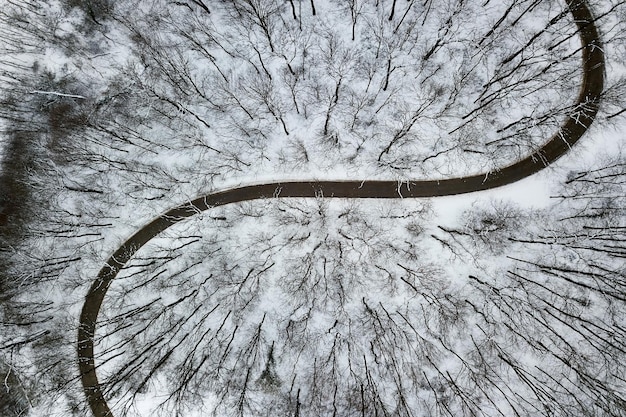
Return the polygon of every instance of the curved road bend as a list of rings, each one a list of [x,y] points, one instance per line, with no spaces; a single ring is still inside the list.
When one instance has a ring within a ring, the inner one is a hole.
[[[332,181],[310,182],[279,182],[235,188],[210,194],[174,208],[158,217],[131,236],[109,259],[93,283],[86,296],[80,317],[77,346],[80,376],[86,398],[95,417],[113,417],[99,384],[94,357],[94,338],[98,316],[103,300],[112,281],[137,250],[154,237],[175,223],[216,206],[258,199],[278,197],[315,197],[319,196],[341,198],[406,198],[443,196],[474,192],[510,184],[538,172],[567,152],[583,135],[595,119],[603,89],[605,65],[601,42],[593,17],[586,0],[565,0],[577,26],[582,46],[582,60],[583,76],[575,108],[577,114],[569,116],[561,127],[542,148],[522,160],[496,171],[468,177],[439,180],[413,180],[400,183],[396,181]]]

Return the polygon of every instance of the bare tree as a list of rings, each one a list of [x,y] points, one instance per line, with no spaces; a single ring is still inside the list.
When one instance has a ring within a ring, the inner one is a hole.
[[[574,86],[587,82],[580,63],[589,49],[602,47],[615,69],[623,66],[624,2],[605,0],[594,2],[595,18],[606,43],[580,46],[579,35],[586,28],[570,14],[577,3],[512,0],[507,2],[359,1],[330,2],[269,0],[116,2],[29,0],[0,10],[2,103],[0,110],[3,135],[0,224],[0,355],[8,412],[53,407],[79,416],[86,413],[75,364],[76,311],[107,254],[152,218],[197,196],[267,176],[315,178],[344,170],[359,177],[442,178],[509,163],[540,146],[567,120],[578,118],[588,103],[576,101]],[[571,175],[550,209],[528,212],[502,202],[469,208],[459,224],[435,226],[425,201],[357,202],[325,198],[275,200],[281,187],[259,201],[208,210],[174,226],[139,250],[120,254],[127,262],[110,286],[98,319],[93,348],[102,390],[117,415],[133,415],[136,405],[147,398],[160,398],[153,412],[177,416],[193,411],[223,415],[345,415],[349,416],[476,415],[624,415],[624,393],[623,160],[617,159]],[[623,80],[611,69],[600,119],[618,122],[623,114]]]

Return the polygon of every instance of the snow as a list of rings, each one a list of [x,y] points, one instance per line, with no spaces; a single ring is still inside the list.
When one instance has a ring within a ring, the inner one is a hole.
[[[300,21],[291,20],[289,2],[282,2],[276,17],[274,54],[260,25],[237,18],[229,2],[211,2],[211,14],[162,1],[120,2],[118,21],[107,21],[105,34],[96,31],[72,48],[51,41],[34,59],[58,81],[75,78],[66,91],[30,86],[26,91],[88,106],[91,127],[65,138],[72,144],[71,163],[49,162],[46,173],[32,180],[45,196],[54,194],[51,207],[22,244],[32,255],[33,270],[63,256],[79,257],[23,298],[54,301],[63,353],[73,360],[75,329],[84,295],[108,256],[139,228],[172,207],[211,192],[247,185],[289,180],[436,179],[490,171],[534,150],[561,124],[578,90],[580,55],[571,17],[560,20],[527,51],[528,55],[506,66],[502,61],[563,10],[562,2],[541,2],[514,27],[510,27],[521,6],[480,46],[486,31],[506,11],[507,3],[443,2],[428,12],[415,2],[399,2],[392,22],[388,21],[389,2],[363,3],[352,42],[350,14],[334,2],[316,0],[317,16],[308,15],[308,2],[298,2]],[[569,307],[576,298],[593,300],[584,315],[599,324],[607,301],[596,292],[579,291],[512,259],[572,262],[587,255],[558,243],[551,249],[507,241],[508,237],[539,239],[557,217],[555,199],[569,173],[597,165],[599,157],[621,154],[626,120],[618,117],[612,130],[600,119],[572,151],[543,172],[500,189],[451,197],[391,201],[331,199],[266,199],[212,209],[175,225],[140,249],[112,284],[99,317],[96,352],[100,381],[119,384],[105,393],[116,413],[173,415],[179,409],[186,416],[233,412],[241,392],[252,415],[293,413],[295,400],[322,414],[331,414],[335,387],[344,410],[358,410],[359,388],[365,386],[370,403],[394,412],[402,408],[397,399],[403,392],[412,411],[440,415],[442,403],[463,411],[461,392],[474,394],[485,416],[510,411],[508,400],[544,401],[516,373],[521,368],[546,388],[557,387],[548,377],[568,371],[504,325],[517,324],[533,342],[542,340],[556,353],[562,348],[556,334],[591,351],[583,338],[552,319],[553,334],[541,327],[535,308],[550,309],[548,287],[568,295],[554,305]],[[606,46],[610,62],[609,82],[617,86],[624,72],[619,31],[611,14],[603,22],[604,34],[617,40]],[[504,220],[504,230],[472,230],[484,214],[513,207],[516,217]],[[508,93],[452,135],[467,114],[500,86]],[[76,9],[61,20],[54,33],[73,34],[83,23]],[[527,125],[511,140],[496,131],[526,116]],[[171,348],[172,353],[139,394],[131,394]],[[261,381],[272,351],[278,386]],[[383,89],[388,54],[396,66],[387,89]],[[426,60],[424,56],[442,35],[448,42]],[[511,273],[530,274],[539,284],[520,283]],[[489,403],[475,388],[484,379],[492,399]],[[395,33],[408,7],[405,33],[403,42]],[[187,387],[170,399],[169,395],[195,369]],[[534,76],[548,60],[555,65],[543,78]],[[294,78],[286,63],[291,65],[301,89],[289,91]],[[511,74],[484,90],[484,86],[509,70]],[[406,128],[406,132],[385,152],[389,140]],[[424,18],[424,29],[415,32],[410,25]],[[615,111],[620,101],[607,107],[601,118]],[[66,391],[82,399],[76,383]],[[507,367],[502,358],[514,359],[519,368]],[[52,1],[49,9],[62,16],[59,4]],[[538,119],[554,110],[556,114],[537,124]],[[480,370],[488,362],[499,371]],[[322,133],[329,113],[328,135]],[[598,1],[598,10],[611,4]],[[488,144],[502,139],[505,146]]]

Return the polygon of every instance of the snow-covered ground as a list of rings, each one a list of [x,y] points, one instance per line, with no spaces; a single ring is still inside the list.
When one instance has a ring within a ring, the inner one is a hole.
[[[23,77],[23,84],[3,77],[7,90],[42,128],[32,146],[47,157],[33,167],[29,182],[45,206],[13,253],[19,265],[11,271],[25,285],[18,301],[52,303],[39,314],[50,318],[32,328],[52,332],[48,339],[14,350],[16,369],[27,375],[49,374],[28,386],[33,393],[47,389],[51,400],[32,398],[33,414],[66,416],[69,408],[80,414],[85,406],[76,376],[74,335],[85,294],[108,256],[139,228],[168,209],[212,191],[279,180],[370,179],[437,179],[487,172],[531,153],[559,128],[579,91],[581,55],[575,26],[564,2],[298,1],[171,2],[119,1],[93,23],[87,13],[65,7],[72,2],[32,1],[5,9],[23,12],[24,20],[4,19],[2,24],[25,32],[23,47],[7,52],[33,70],[9,69]],[[624,353],[612,346],[623,340],[624,299],[603,293],[604,283],[565,284],[551,267],[608,268],[616,278],[624,269],[618,253],[594,254],[566,235],[605,223],[613,239],[624,225],[623,194],[616,193],[616,218],[597,217],[580,226],[567,217],[595,208],[593,199],[557,199],[574,173],[604,166],[602,160],[622,154],[624,117],[607,118],[624,108],[621,79],[624,75],[624,6],[614,0],[591,1],[605,42],[608,93],[597,122],[573,151],[539,174],[496,190],[458,196],[409,200],[267,199],[212,209],[176,225],[141,249],[112,284],[101,312],[96,345],[96,363],[105,394],[116,415],[150,415],[159,404],[164,415],[298,415],[372,415],[385,411],[393,415],[541,415],[571,410],[600,412],[621,398]],[[621,186],[599,188],[614,175],[588,181],[598,186],[598,203]],[[25,337],[12,326],[2,342]],[[587,336],[585,320],[603,329]]]

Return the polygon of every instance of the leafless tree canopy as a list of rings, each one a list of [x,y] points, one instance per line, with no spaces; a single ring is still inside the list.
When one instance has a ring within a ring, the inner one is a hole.
[[[271,179],[394,179],[440,179],[493,171],[532,153],[572,117],[583,78],[580,31],[569,10],[577,1],[287,0],[23,0],[7,0],[0,11],[0,163],[0,415],[84,415],[88,412],[76,363],[76,334],[81,306],[104,261],[135,231],[170,208],[215,191]],[[552,203],[536,210],[504,199],[478,200],[455,219],[443,217],[428,199],[368,200],[317,198],[271,198],[213,208],[176,224],[136,252],[109,287],[98,319],[93,354],[102,390],[115,416],[157,413],[168,416],[626,416],[625,162],[622,151],[585,162],[567,175],[555,169]],[[590,138],[624,125],[625,111],[626,3],[616,0],[589,0],[606,58],[606,86]]]

